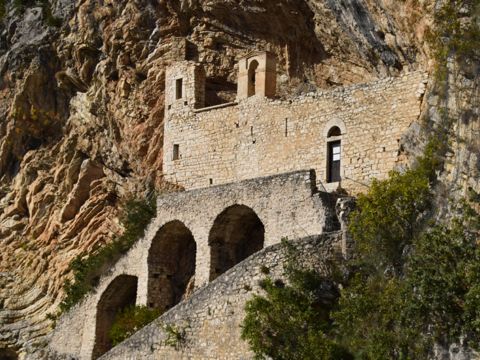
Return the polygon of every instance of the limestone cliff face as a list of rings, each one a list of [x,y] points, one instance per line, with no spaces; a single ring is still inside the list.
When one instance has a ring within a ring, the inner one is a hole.
[[[346,84],[371,81],[377,78],[419,68],[427,69],[431,66],[428,50],[424,44],[425,31],[430,25],[434,0],[220,0],[51,0],[52,13],[62,19],[60,27],[49,26],[41,7],[29,7],[22,13],[10,7],[0,26],[0,348],[34,349],[50,331],[51,323],[45,316],[55,311],[63,295],[61,290],[64,280],[69,276],[68,265],[75,256],[89,253],[121,231],[116,216],[122,199],[133,194],[140,194],[150,188],[161,190],[170,188],[162,179],[162,133],[165,66],[178,58],[178,38],[188,38],[188,57],[204,63],[207,71],[207,102],[213,103],[234,98],[236,78],[235,63],[238,58],[255,49],[272,51],[278,58],[278,78],[280,95]],[[451,177],[464,177],[462,163],[468,159],[470,170],[478,166],[478,158],[470,157],[473,149],[464,149],[462,153],[452,155]]]

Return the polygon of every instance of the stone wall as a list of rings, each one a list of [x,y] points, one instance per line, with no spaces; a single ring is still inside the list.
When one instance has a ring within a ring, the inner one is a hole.
[[[145,236],[101,279],[96,291],[60,319],[50,342],[50,348],[58,357],[69,356],[80,359],[90,360],[96,341],[96,324],[98,320],[97,307],[107,289],[120,276],[135,276],[138,280],[136,299],[136,305],[149,305],[152,295],[148,285],[152,276],[164,279],[170,276],[167,269],[157,274],[150,274],[148,265],[149,252],[153,242],[163,238],[179,238],[178,230],[173,230],[165,236],[165,231],[170,228],[179,228],[171,224],[179,224],[190,232],[196,244],[195,266],[194,286],[197,290],[208,283],[211,278],[211,233],[221,214],[228,214],[229,209],[247,209],[261,221],[264,239],[263,246],[267,247],[275,244],[285,237],[292,239],[322,234],[339,228],[334,207],[336,199],[334,195],[316,191],[315,182],[315,175],[313,171],[300,171],[291,173],[183,192],[168,194],[159,197],[157,203],[157,215],[147,229]],[[237,212],[230,218],[226,228],[232,233],[241,232],[244,219],[240,216],[243,212]],[[212,305],[216,303],[216,298],[211,298]]]
[[[254,294],[261,292],[257,282],[267,276],[262,271],[262,267],[267,267],[273,279],[283,278],[283,266],[286,254],[281,244],[276,244],[257,253],[224,274],[199,291],[191,298],[165,314],[101,357],[102,360],[117,359],[154,359],[158,360],[191,359],[203,360],[208,359],[224,360],[239,359],[252,359],[253,355],[249,350],[247,343],[240,339],[241,324],[245,315],[244,308],[246,302]],[[336,232],[319,236],[311,237],[293,242],[299,251],[298,258],[307,266],[315,268],[325,274],[329,273],[326,260],[334,259],[338,254],[341,232]],[[166,344],[168,336],[164,329],[165,324],[174,325],[177,329],[184,332],[184,341],[180,343],[177,349]]]
[[[388,78],[371,83],[340,88],[330,91],[322,91],[286,100],[274,100],[263,97],[253,96],[232,105],[213,109],[178,109],[166,112],[163,168],[166,179],[190,189],[309,168],[316,169],[318,188],[329,190],[338,187],[338,183],[326,184],[327,153],[327,133],[334,125],[342,129],[342,135],[334,139],[342,142],[341,162],[341,186],[355,194],[365,190],[373,178],[383,179],[400,161],[400,139],[412,122],[418,119],[421,103],[428,76],[422,72],[413,72],[397,78]],[[179,156],[176,161],[172,157],[174,144],[178,146]]]
[[[166,73],[165,104],[167,114],[170,112],[180,112],[186,109],[193,109],[203,107],[205,102],[205,73],[203,67],[191,61],[181,61],[176,63],[176,65],[167,69]]]

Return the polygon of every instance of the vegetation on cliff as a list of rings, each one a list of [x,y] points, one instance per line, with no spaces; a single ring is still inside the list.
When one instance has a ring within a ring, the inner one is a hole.
[[[57,27],[61,26],[62,21],[60,18],[53,16],[51,5],[49,0],[14,0],[10,3],[17,13],[23,13],[26,9],[30,7],[37,6],[41,7],[43,14],[45,23],[49,26],[53,26]],[[0,0],[0,20],[5,17],[7,10],[8,0]]]
[[[136,241],[143,236],[147,226],[156,213],[156,202],[155,195],[148,199],[132,200],[127,201],[123,210],[120,220],[125,229],[122,235],[119,236],[110,243],[102,247],[92,254],[88,256],[80,255],[72,261],[70,268],[73,272],[73,282],[69,280],[65,281],[64,289],[66,296],[60,306],[60,310],[65,311],[69,309],[77,303],[98,284],[100,277],[109,267],[113,266],[118,259],[129,250]]]
[[[343,285],[336,304],[334,298],[322,303],[321,293],[325,293],[326,278],[312,271],[287,263],[286,270],[288,285],[268,279],[261,285],[266,295],[256,296],[247,303],[242,335],[248,341],[258,358],[269,356],[276,359],[314,358],[333,359],[348,359],[347,351],[357,359],[426,359],[432,352],[434,343],[445,345],[464,340],[477,349],[480,342],[480,249],[477,243],[480,226],[480,217],[467,202],[462,204],[462,215],[442,224],[430,220],[434,197],[433,187],[435,170],[440,164],[435,156],[421,158],[416,167],[402,174],[394,172],[388,180],[374,182],[369,192],[358,199],[358,209],[353,212],[349,231],[358,246],[356,258],[347,264],[349,277],[340,281]],[[478,199],[478,194],[472,194],[472,200]],[[428,149],[439,148],[431,143]]]

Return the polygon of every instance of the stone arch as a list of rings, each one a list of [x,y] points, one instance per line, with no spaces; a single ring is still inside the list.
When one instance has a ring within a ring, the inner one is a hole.
[[[347,129],[344,122],[342,120],[338,119],[332,119],[328,121],[324,128],[323,134],[324,138],[325,138],[329,137],[329,133],[332,128],[337,127],[341,130],[340,131],[341,135],[344,135],[347,131]]]
[[[5,349],[0,349],[0,359],[3,360],[16,360],[18,359],[18,355],[13,349],[7,348],[3,348]]]
[[[244,205],[240,205],[236,204],[225,209],[215,220],[209,234],[209,243],[211,255],[210,262],[210,280],[214,279],[249,256],[257,252],[263,248],[264,244],[264,235],[265,231],[263,223],[254,211],[250,208]]]
[[[254,59],[249,63],[248,74],[248,97],[252,96],[256,94],[256,88],[258,83],[257,74],[257,70],[259,66],[259,62],[258,61]]]
[[[92,359],[96,359],[111,349],[112,345],[108,334],[115,320],[117,313],[129,306],[133,306],[136,302],[138,277],[129,275],[119,275],[111,282],[102,294],[97,305],[95,341],[94,347],[92,355]]]
[[[336,136],[341,136],[342,134],[341,130],[338,126],[334,126],[328,130],[327,138],[333,137]]]
[[[176,305],[191,293],[194,288],[194,280],[196,256],[196,243],[190,230],[181,222],[181,221],[175,220],[165,224],[160,228],[152,242],[149,252],[148,259],[148,295],[147,300],[149,307],[156,308],[163,312]]]

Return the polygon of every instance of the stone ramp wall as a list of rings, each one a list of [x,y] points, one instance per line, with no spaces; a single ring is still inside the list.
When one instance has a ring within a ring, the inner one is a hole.
[[[154,359],[158,360],[195,359],[201,360],[208,359],[252,359],[253,355],[250,351],[247,343],[240,339],[241,324],[245,315],[244,308],[246,302],[254,294],[261,292],[258,282],[267,276],[277,279],[283,277],[283,266],[286,256],[285,250],[281,244],[276,244],[262,250],[243,261],[197,292],[189,299],[181,303],[104,355],[100,359],[104,360],[123,359]],[[326,275],[328,269],[328,260],[334,260],[339,256],[342,236],[341,231],[292,241],[299,251],[299,258],[303,264],[314,267]],[[172,324],[185,331],[184,342],[177,349],[165,343],[167,336],[163,328],[163,324]],[[263,266],[269,267],[270,275],[264,275],[261,270]]]

